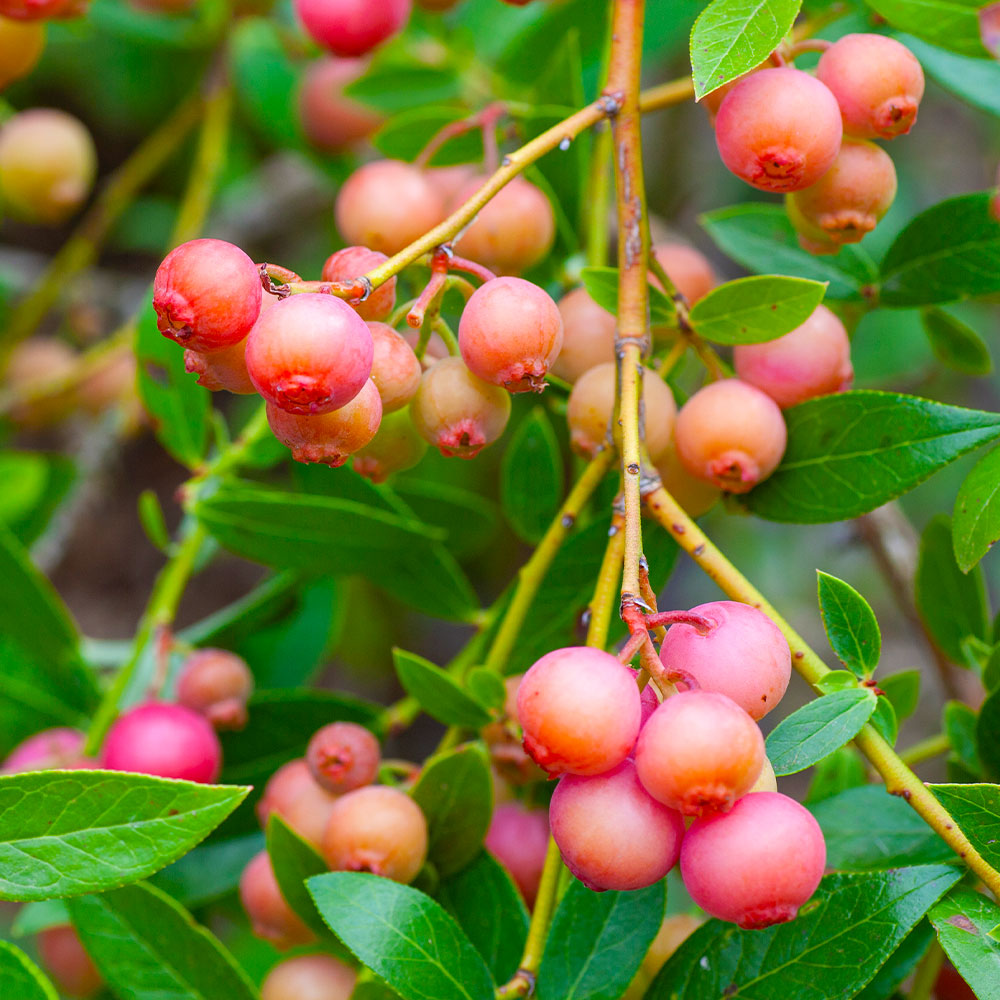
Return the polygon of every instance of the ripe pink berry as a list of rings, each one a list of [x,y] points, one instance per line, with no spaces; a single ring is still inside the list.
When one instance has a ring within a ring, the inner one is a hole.
[[[86,0],[0,0],[0,16],[23,22],[72,18],[82,15],[86,10]]]
[[[423,813],[417,804],[406,794],[392,787],[372,785],[354,790],[338,798],[330,814],[322,845],[322,855],[333,871],[366,871],[404,883],[410,882],[424,864],[427,848],[427,824]]]
[[[29,74],[38,62],[45,45],[45,26],[38,21],[28,22],[11,20],[4,10],[0,9],[0,70],[0,89]],[[8,6],[5,2],[0,8]]]
[[[653,247],[651,251],[675,286],[678,292],[683,295],[689,305],[693,305],[718,285],[719,280],[710,262],[700,251],[688,245],[679,243],[661,243]],[[657,278],[651,274],[651,281],[655,285],[662,288]]]
[[[458,164],[449,166],[427,168],[424,173],[427,180],[439,193],[445,205],[453,204],[457,194],[471,179],[477,175],[474,167],[469,164]]]
[[[189,348],[183,353],[186,373],[199,375],[196,383],[212,391],[226,390],[235,394],[251,395],[257,392],[247,372],[245,357],[246,337],[236,344],[208,354],[200,353]]]
[[[567,418],[571,434],[571,444],[579,453],[589,457],[597,453],[606,443],[614,409],[618,369],[613,361],[592,368],[579,377],[569,397]],[[651,457],[655,462],[672,447],[676,405],[671,388],[654,371],[644,368],[642,385],[645,422],[645,441]],[[617,436],[619,428],[613,427]]]
[[[567,866],[580,881],[595,890],[631,890],[646,887],[664,877],[677,862],[685,827],[680,814],[653,799],[639,782],[634,763],[627,759],[613,770],[594,776],[567,775],[559,781],[550,804],[550,821],[552,833]]]
[[[221,767],[222,750],[214,729],[204,717],[179,704],[150,702],[129,710],[120,716],[110,728],[100,755],[101,767],[111,770],[139,773],[204,783],[217,781]]]
[[[387,324],[379,322],[369,322],[369,329],[372,335],[374,351],[371,378],[377,389],[382,402],[383,412],[392,412],[406,405],[415,394],[421,381],[422,368],[413,350],[404,338]]]
[[[456,254],[469,258],[503,274],[518,274],[540,262],[551,249],[555,236],[555,218],[550,202],[540,188],[518,175],[480,210],[475,219],[455,242]],[[484,177],[473,177],[456,192],[451,205],[454,210],[477,193],[484,183]]]
[[[525,673],[518,690],[517,703],[518,717],[524,732],[524,747],[534,760],[551,775],[567,773],[594,775],[609,770],[624,760],[635,744],[641,717],[640,696],[634,674],[610,654],[591,647],[569,647],[552,651],[541,658]]]
[[[509,419],[511,407],[510,395],[501,388],[484,381],[469,371],[461,357],[447,357],[433,364],[424,374],[410,406],[412,420],[419,433],[446,456],[473,458],[486,446],[501,437]]]
[[[254,689],[254,678],[245,661],[237,655],[224,649],[207,648],[196,651],[187,657],[177,681],[177,702],[206,717],[216,729],[239,729],[247,724],[246,704]]]
[[[564,342],[562,320],[556,304],[544,290],[532,283],[516,277],[500,277],[488,281],[473,293],[463,310],[459,326],[459,344],[463,359],[471,372],[487,382],[503,386],[512,392],[539,391],[544,387],[544,377]]]
[[[261,281],[256,265],[240,248],[224,241],[213,239],[197,239],[183,244],[169,253],[156,272],[153,289],[153,303],[160,332],[195,351],[209,353],[231,347],[243,341],[261,313],[262,299]]]
[[[753,386],[734,378],[710,383],[691,396],[678,413],[675,426],[674,441],[680,461],[691,474],[732,493],[745,493],[770,475],[778,465],[785,450],[787,431],[780,409],[771,398]]]
[[[310,143],[323,152],[338,153],[372,134],[379,126],[382,118],[377,112],[344,95],[343,89],[362,75],[367,68],[368,60],[326,56],[310,63],[305,71],[298,94],[298,109],[304,132]]]
[[[266,408],[267,419],[273,434],[291,450],[293,459],[303,463],[323,463],[335,468],[343,465],[349,457],[370,442],[377,432],[382,416],[382,404],[373,381],[369,378],[361,390],[352,400],[336,410],[313,415],[290,413],[268,402]]]
[[[806,73],[792,68],[782,67],[761,70],[750,75],[735,86],[722,102],[715,122],[717,145],[724,164],[737,176],[761,190],[784,192],[799,190],[815,182],[832,164],[840,147],[842,132],[839,107],[831,92],[820,82]]]
[[[80,759],[85,741],[85,735],[78,730],[66,727],[57,727],[41,731],[29,737],[17,745],[3,762],[0,773],[7,774],[72,766]]]
[[[686,833],[681,850],[681,871],[684,883],[693,900],[709,914],[748,929],[760,928],[791,920],[816,889],[823,874],[827,855],[821,829],[809,811],[792,799],[775,792],[758,792],[742,797],[728,813],[712,815],[695,821]]]
[[[375,436],[368,444],[353,455],[352,460],[354,470],[376,483],[384,482],[393,473],[407,470],[416,466],[423,457],[427,449],[427,442],[419,435],[407,409],[384,414]]]
[[[328,791],[338,795],[369,784],[375,780],[381,760],[381,755],[378,740],[370,731],[355,723],[341,721],[325,725],[313,735],[309,742],[306,754],[306,762],[315,781]]]
[[[701,816],[713,811],[728,811],[736,799],[749,791],[760,774],[765,754],[763,736],[751,716],[727,696],[711,691],[688,691],[668,698],[654,713],[642,730],[635,752],[637,773],[644,787],[656,799],[688,816]]]
[[[432,332],[425,346],[422,358],[422,363],[426,368],[436,361],[441,360],[449,356],[449,349],[439,334]],[[421,332],[408,327],[401,334],[411,348],[416,351],[420,340]]]
[[[821,304],[803,324],[784,336],[765,343],[737,345],[733,352],[734,367],[740,379],[766,393],[783,409],[817,396],[844,391],[850,387],[853,377],[853,370],[850,357],[850,343],[845,327],[836,315]]]
[[[321,275],[322,281],[341,282],[360,277],[388,260],[385,254],[360,246],[350,246],[337,251],[330,256],[324,264]],[[346,300],[362,319],[369,321],[381,321],[388,317],[396,303],[396,277],[394,276],[373,290],[366,300]]]
[[[751,70],[708,93],[700,100],[699,104],[707,110],[709,121],[713,124],[723,101],[730,91],[738,84],[753,73],[773,66],[769,58]]]
[[[598,365],[615,361],[615,341],[617,322],[615,316],[597,304],[582,286],[572,290],[560,299],[557,304],[562,320],[564,333],[562,347],[551,367],[552,374],[573,383],[586,372]]]
[[[313,39],[336,55],[348,57],[364,55],[402,30],[410,14],[412,0],[381,0],[376,5],[367,0],[295,0],[295,8],[306,30]]]
[[[305,760],[301,758],[286,763],[271,776],[256,807],[258,819],[262,827],[266,827],[269,816],[273,811],[301,837],[319,849],[336,797],[327,792],[315,782]]]
[[[861,33],[842,36],[822,54],[816,69],[816,76],[833,94],[840,108],[845,134],[859,138],[876,138],[890,139],[908,132],[915,121],[924,89],[924,76],[920,63],[908,48],[894,39],[879,34]]]
[[[357,978],[357,973],[343,962],[324,954],[299,955],[285,960],[272,968],[261,985],[261,1000],[348,1000],[352,996]]]
[[[281,950],[308,943],[314,940],[314,934],[289,905],[282,894],[274,873],[270,857],[266,851],[261,851],[246,865],[239,882],[239,893],[242,904],[250,920],[253,932],[256,936],[268,941]]]
[[[757,721],[778,704],[788,686],[791,673],[791,656],[787,641],[772,620],[760,610],[739,602],[717,601],[696,606],[690,611],[712,621],[712,628],[703,636],[692,625],[678,624],[670,626],[661,646],[660,657],[667,670],[684,670],[693,676],[702,689],[725,694]]]
[[[367,325],[346,303],[332,296],[318,293],[306,293],[287,297],[262,313],[248,336],[245,358],[250,378],[260,394],[271,404],[291,414],[321,414],[340,409],[357,396],[369,379],[373,358],[372,338]]]
[[[517,801],[496,806],[485,840],[484,845],[510,873],[529,907],[534,905],[546,857],[549,834],[548,816],[544,810],[526,808]]]
[[[37,936],[37,948],[42,966],[62,992],[74,998],[87,998],[96,994],[103,986],[103,980],[86,951],[75,929],[70,924],[43,929]]]
[[[357,169],[341,186],[335,205],[336,224],[342,236],[350,243],[393,255],[444,220],[446,214],[444,198],[438,189],[418,167],[396,160],[381,160],[368,163]]]

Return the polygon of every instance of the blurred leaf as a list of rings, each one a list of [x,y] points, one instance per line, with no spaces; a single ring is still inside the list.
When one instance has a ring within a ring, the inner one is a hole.
[[[990,866],[996,868],[1000,863],[1000,842],[997,838],[998,825],[1000,821],[1000,785],[985,783],[939,784],[928,785],[929,789],[953,817],[969,840]]]
[[[536,406],[520,424],[505,450],[501,466],[500,494],[505,514],[517,534],[525,541],[535,544],[539,542],[559,508],[563,493],[564,481],[564,465],[558,439],[544,408]]]
[[[878,686],[893,705],[897,718],[901,722],[910,717],[918,707],[921,678],[920,670],[911,669],[894,673],[878,680]]]
[[[64,900],[54,899],[26,903],[19,906],[17,914],[11,926],[11,934],[16,937],[30,936],[50,927],[68,924],[70,920],[68,909]]]
[[[980,36],[977,8],[982,6],[982,0],[865,0],[868,4],[892,26],[911,33],[937,46],[965,55],[982,57],[988,55]]]
[[[167,529],[163,509],[154,490],[146,489],[139,495],[138,508],[139,520],[150,542],[159,550],[164,553],[168,552],[170,545],[170,535]]]
[[[977,748],[976,733],[977,713],[963,702],[951,700],[946,703],[942,715],[943,729],[948,738],[954,758],[970,773],[981,774],[982,767]]]
[[[840,660],[859,677],[866,678],[873,674],[878,663],[881,651],[881,636],[876,618],[870,606],[861,594],[845,582],[821,571],[817,570],[820,611],[831,647]]]
[[[135,774],[84,770],[32,772],[0,777],[0,899],[35,900],[100,891],[148,876],[190,850],[235,809],[247,794],[247,788],[202,785]]]
[[[900,986],[915,969],[926,952],[934,935],[932,927],[927,919],[920,921],[896,949],[868,985],[856,996],[855,1000],[889,1000]]]
[[[592,266],[583,268],[581,272],[581,280],[591,298],[604,309],[617,316],[618,308],[618,268]],[[676,326],[676,312],[672,299],[654,284],[648,284],[650,304],[650,326]]]
[[[486,709],[502,709],[506,699],[506,687],[502,678],[491,670],[483,668],[473,668],[465,678],[465,686],[477,701]]]
[[[0,523],[10,530],[22,545],[30,545],[41,535],[55,510],[69,492],[76,475],[73,462],[61,456],[19,451],[0,452],[0,481],[4,484],[0,495]]]
[[[713,0],[697,19],[691,34],[690,55],[696,100],[754,68],[767,58],[790,30],[801,5],[801,0],[772,0],[764,4],[757,0]]]
[[[875,710],[869,720],[874,729],[888,742],[890,746],[894,746],[898,737],[898,722],[894,708],[891,702],[885,697],[876,698],[876,705]]]
[[[956,497],[952,523],[953,546],[958,568],[966,574],[983,558],[1000,535],[1000,449],[994,448],[985,454],[970,471],[960,487]]]
[[[495,539],[499,525],[499,510],[495,502],[486,496],[446,483],[423,479],[405,477],[393,479],[392,490],[421,521],[446,532],[446,544],[449,551],[460,559],[476,555],[486,550]]]
[[[1000,645],[994,647],[993,651],[987,661],[982,674],[982,682],[987,692],[991,692],[1000,687]]]
[[[449,125],[467,116],[467,110],[460,106],[431,106],[423,105],[406,110],[394,115],[385,122],[372,138],[373,145],[386,157],[412,162],[427,144],[430,137]],[[461,163],[478,163],[483,158],[482,135],[481,130],[475,129],[447,141],[439,152],[432,159],[432,165],[449,165]]]
[[[850,745],[838,749],[817,763],[805,800],[807,804],[812,804],[832,797],[848,789],[864,785],[867,781],[867,772],[864,760],[855,748]]]
[[[403,65],[385,63],[375,65],[360,78],[344,88],[345,95],[385,113],[393,113],[459,99],[462,95],[461,81],[455,69],[447,66],[434,67],[417,64]],[[428,131],[425,136],[425,143],[434,134]]]
[[[938,935],[939,940],[949,959],[980,1000],[1000,1000],[1000,943],[990,934],[1000,921],[1000,907],[985,895],[960,887],[953,890],[931,909],[929,916]]]
[[[18,948],[4,941],[0,941],[0,995],[13,1000],[58,1000],[58,996],[54,987],[37,966]]]
[[[203,906],[236,890],[242,872],[251,859],[265,847],[264,836],[260,831],[245,835],[203,844],[190,851],[177,861],[153,875],[149,880],[152,885],[166,892],[185,907],[192,908]]]
[[[154,12],[118,3],[113,0],[93,0],[88,6],[87,18],[97,30],[91,34],[107,34],[120,36],[133,44],[140,41],[178,49],[211,47],[218,39],[227,24],[228,8],[222,0],[199,0],[187,11],[172,12],[168,18]],[[161,59],[171,57],[161,54]]]
[[[393,650],[394,665],[401,685],[420,704],[421,708],[434,718],[445,724],[478,728],[490,722],[490,715],[478,702],[463,690],[459,683],[443,670],[422,657],[397,648]]]
[[[947,90],[978,108],[989,113],[1000,116],[1000,63],[993,60],[957,55],[908,34],[897,34],[896,37],[912,51],[921,64],[925,73]]]
[[[322,941],[330,937],[329,929],[319,914],[305,883],[309,878],[327,872],[330,868],[319,853],[288,826],[276,812],[271,812],[267,825],[267,849],[278,886],[287,904]]]
[[[976,745],[978,757],[987,772],[995,778],[1000,778],[1000,690],[991,693],[980,707],[976,724]]]
[[[994,369],[989,350],[977,332],[953,315],[937,307],[926,307],[920,311],[922,323],[936,357],[955,371],[971,376],[986,376]]]

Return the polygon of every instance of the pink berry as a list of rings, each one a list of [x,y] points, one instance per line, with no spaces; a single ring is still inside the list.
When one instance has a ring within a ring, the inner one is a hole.
[[[70,924],[43,929],[37,936],[37,945],[41,965],[63,993],[75,998],[87,998],[97,994],[104,984],[101,976],[86,951],[75,929]]]
[[[272,968],[261,985],[261,1000],[348,1000],[352,996],[357,978],[357,973],[343,962],[324,954],[309,954],[286,959]]]
[[[457,164],[452,166],[432,167],[425,170],[424,175],[433,188],[438,191],[445,205],[453,204],[457,193],[476,175],[476,170],[471,164]]]
[[[373,340],[374,352],[371,378],[377,389],[382,402],[383,412],[392,412],[405,406],[415,394],[420,383],[422,368],[413,350],[404,338],[387,324],[378,322],[369,322],[369,328]]]
[[[532,283],[516,277],[500,277],[488,281],[473,293],[464,307],[459,326],[459,344],[463,359],[471,372],[487,382],[503,386],[512,392],[539,391],[544,387],[544,377],[564,342],[562,320],[556,304],[544,290]]]
[[[585,775],[599,774],[618,765],[633,748],[638,734],[641,715],[640,697],[634,674],[610,654],[591,647],[568,647],[551,652],[540,658],[525,674],[518,689],[517,704],[518,717],[524,732],[524,747],[534,760],[551,775],[570,773]]]
[[[681,871],[684,883],[693,900],[709,914],[748,929],[760,928],[791,920],[816,890],[825,869],[826,851],[821,829],[809,811],[792,799],[775,792],[758,792],[742,797],[728,813],[697,819],[687,832],[681,850]]]
[[[383,415],[378,431],[369,443],[352,455],[352,464],[355,471],[376,483],[384,482],[393,473],[407,470],[416,466],[427,452],[427,444],[414,427],[408,408]]]
[[[496,806],[485,840],[484,845],[510,873],[529,907],[533,906],[540,882],[548,847],[549,827],[547,813],[543,810],[525,808],[521,803],[512,802]]]
[[[266,827],[270,814],[274,812],[301,837],[319,849],[336,797],[326,791],[315,782],[305,760],[300,758],[286,763],[271,776],[256,807],[258,819],[262,827]]]
[[[753,69],[718,87],[704,96],[699,103],[707,111],[710,123],[714,124],[715,118],[724,99],[734,87],[751,74],[765,68],[769,68],[774,64],[772,64],[769,58]]]
[[[651,251],[678,291],[686,300],[689,305],[693,305],[717,286],[719,279],[707,258],[695,248],[681,243],[660,243],[653,247]],[[654,285],[661,287],[657,278],[651,274],[651,280]]]
[[[679,459],[691,474],[732,493],[745,493],[769,476],[778,465],[785,450],[787,431],[780,409],[772,399],[755,387],[736,378],[709,383],[691,396],[677,415],[674,439]]]
[[[878,34],[859,33],[845,35],[832,44],[823,54],[816,69],[816,77],[833,93],[842,114],[844,133],[859,138],[877,138],[890,139],[908,132],[916,119],[919,104],[924,92],[924,76],[920,63],[908,48],[894,39]]]
[[[338,153],[372,134],[379,126],[382,118],[377,112],[343,94],[344,88],[364,74],[368,64],[367,60],[327,56],[314,61],[306,68],[298,94],[298,109],[304,132],[310,143],[323,152]]]
[[[314,941],[313,933],[289,905],[282,894],[274,873],[270,857],[266,851],[262,851],[251,859],[242,873],[239,884],[239,893],[242,904],[250,920],[253,932],[256,936],[271,942],[274,946],[282,950]]]
[[[562,347],[551,367],[552,374],[573,383],[586,372],[600,364],[614,361],[617,320],[615,316],[597,304],[582,286],[571,291],[561,298],[557,304],[562,319],[564,334]]]
[[[251,395],[256,392],[247,371],[245,358],[246,338],[236,344],[208,354],[200,353],[189,348],[184,351],[185,370],[188,374],[198,374],[197,383],[212,391],[226,390],[235,394]]]
[[[341,282],[361,277],[389,259],[385,254],[360,246],[350,246],[335,252],[324,263],[321,276],[323,281],[334,282]],[[346,300],[362,319],[369,321],[380,321],[386,319],[393,310],[396,300],[396,277],[394,276],[373,290],[366,300]]]
[[[368,0],[295,0],[295,8],[306,30],[313,39],[337,56],[362,56],[401,31],[410,15],[412,0],[380,0],[375,5]]]
[[[197,239],[183,244],[169,253],[156,272],[153,289],[153,300],[159,331],[194,351],[209,353],[231,347],[243,341],[261,313],[262,293],[260,277],[256,265],[238,246],[215,239]]]
[[[377,739],[370,731],[355,723],[341,721],[325,725],[313,735],[309,742],[306,754],[306,761],[312,775],[319,785],[334,794],[341,794],[369,784],[375,780],[381,760],[380,746]]]
[[[4,10],[0,10],[0,88],[4,88],[16,80],[28,75],[38,62],[45,45],[45,26],[38,21],[26,22],[10,19]]]
[[[271,404],[291,414],[321,414],[340,409],[357,396],[369,379],[373,358],[372,337],[364,321],[344,302],[330,295],[307,293],[289,296],[261,314],[248,337],[245,357],[250,378],[260,394]]]
[[[733,354],[734,366],[740,379],[766,393],[783,409],[817,396],[844,391],[850,387],[853,377],[853,370],[850,357],[850,343],[845,327],[836,315],[821,304],[803,324],[784,336],[765,343],[737,345]]]
[[[58,727],[41,731],[19,743],[10,753],[0,767],[0,774],[11,774],[34,770],[43,770],[70,766],[80,759],[85,741],[85,735],[78,730],[66,727]]]
[[[203,715],[218,729],[240,729],[247,724],[246,704],[254,689],[254,678],[245,661],[236,654],[223,649],[207,648],[192,653],[186,660],[177,681],[177,699],[180,704]]]
[[[715,122],[717,143],[722,160],[731,171],[746,182],[762,190],[783,192],[799,190],[815,182],[832,164],[840,147],[842,128],[837,101],[825,86],[807,73],[791,68],[784,67],[759,70],[737,84],[722,102]]]
[[[86,11],[86,0],[0,0],[0,16],[17,21],[35,21],[78,17]]]
[[[658,696],[656,690],[652,684],[647,684],[642,690],[640,696],[641,715],[640,716],[640,733],[656,710],[662,704]]]
[[[580,881],[595,890],[631,890],[646,887],[664,877],[676,864],[684,835],[684,825],[680,814],[653,799],[639,783],[634,762],[627,760],[614,769],[595,776],[567,775],[560,780],[550,802],[550,821],[552,833],[567,866]]]
[[[684,670],[693,676],[703,690],[725,694],[757,721],[778,704],[787,689],[791,673],[791,656],[787,641],[772,620],[763,612],[746,604],[730,601],[717,601],[694,607],[692,612],[712,621],[712,628],[703,636],[692,625],[680,624],[670,626],[661,647],[660,657],[667,670]]]

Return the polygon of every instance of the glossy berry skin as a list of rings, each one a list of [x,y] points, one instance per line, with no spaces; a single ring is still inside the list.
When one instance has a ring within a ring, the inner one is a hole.
[[[362,75],[367,68],[367,60],[328,56],[314,61],[306,68],[298,94],[299,116],[307,139],[316,148],[324,152],[337,153],[368,137],[377,129],[382,117],[370,108],[344,95],[343,89]]]
[[[355,970],[334,958],[324,954],[299,955],[285,960],[271,969],[261,985],[261,1000],[349,1000],[353,992],[357,978]]]
[[[738,84],[753,73],[772,66],[769,58],[753,69],[728,82],[708,93],[699,101],[700,105],[706,109],[710,122],[714,124],[715,118],[723,101],[730,91]]]
[[[376,5],[367,0],[295,0],[295,9],[308,34],[318,43],[336,55],[347,57],[364,55],[402,30],[411,12],[412,0],[380,0]]]
[[[692,612],[708,619],[713,625],[706,635],[700,635],[692,625],[678,624],[670,626],[661,646],[660,657],[668,671],[683,669],[693,676],[703,690],[719,692],[730,698],[754,719],[759,720],[778,704],[787,689],[791,673],[791,655],[787,641],[772,620],[761,611],[746,604],[730,601],[717,601],[696,606]]]
[[[701,816],[714,811],[727,811],[738,797],[748,792],[761,773],[765,753],[763,736],[753,719],[729,698],[716,692],[688,691],[666,698],[642,729],[635,753],[637,773],[644,787],[654,798],[687,816]]]
[[[446,215],[444,198],[440,191],[420,169],[410,164],[395,160],[379,160],[360,166],[342,185],[336,199],[335,214],[337,227],[347,242],[391,255],[398,252],[442,221]]]
[[[614,362],[614,346],[617,323],[616,318],[592,299],[585,288],[579,287],[569,292],[556,303],[562,318],[564,335],[561,350],[550,368],[553,374],[572,383],[586,372],[600,364]]]
[[[0,89],[30,73],[39,60],[45,44],[45,28],[43,23],[18,21],[0,15]]]
[[[816,69],[816,76],[833,94],[840,108],[845,134],[862,139],[875,138],[890,139],[908,132],[915,121],[925,82],[920,63],[908,48],[894,39],[879,34],[860,33],[845,35],[832,44],[822,55]]]
[[[549,200],[539,188],[518,175],[498,192],[479,212],[455,243],[455,251],[460,256],[474,260],[501,274],[518,274],[540,262],[550,252],[555,236],[555,216]],[[483,177],[474,177],[457,191],[450,207],[454,210],[476,194],[485,182]]]
[[[709,914],[748,929],[761,928],[793,919],[801,906],[807,902],[819,884],[826,862],[826,850],[821,829],[809,811],[792,799],[775,792],[758,792],[742,797],[729,812],[696,820],[686,833],[681,850],[681,871],[684,883],[693,900]]]
[[[57,727],[44,730],[29,737],[17,745],[6,758],[0,768],[0,773],[7,774],[72,766],[81,758],[86,737],[81,731],[67,727]]]
[[[95,995],[103,987],[103,980],[86,951],[75,929],[68,924],[44,929],[37,936],[37,946],[41,965],[63,994],[75,998],[88,998]]]
[[[617,375],[616,363],[612,361],[593,367],[577,379],[569,398],[567,416],[573,448],[582,455],[592,457],[606,444],[614,410]],[[642,386],[645,421],[645,441],[651,457],[655,462],[672,447],[672,439],[677,409],[671,389],[656,373],[644,368]]]
[[[274,873],[270,857],[266,851],[262,851],[251,859],[242,873],[239,884],[240,900],[250,920],[253,932],[257,936],[270,942],[276,947],[282,950],[311,942],[314,938],[313,933],[289,905],[282,894]]]
[[[525,808],[519,801],[498,805],[494,810],[490,826],[483,844],[509,872],[529,907],[533,906],[541,878],[548,846],[549,826],[547,813],[543,810]]]
[[[364,871],[405,883],[411,882],[424,863],[427,850],[427,823],[419,806],[406,794],[392,787],[372,785],[352,791],[338,798],[331,812],[322,843],[322,855],[333,871]]]
[[[178,677],[176,696],[180,704],[206,717],[216,729],[242,729],[247,723],[247,702],[254,690],[254,678],[245,661],[237,655],[224,649],[206,648],[192,653],[186,660]]]
[[[640,695],[633,673],[612,655],[591,647],[567,647],[550,652],[538,660],[525,674],[518,689],[517,714],[524,733],[524,748],[535,761],[551,775],[571,774],[594,775],[609,770],[625,759],[636,743],[641,717]]]
[[[413,350],[402,335],[386,324],[378,322],[369,322],[369,329],[372,336],[374,352],[371,378],[377,389],[382,402],[383,413],[396,411],[409,403],[417,391],[422,375],[422,368]]]
[[[327,258],[322,270],[321,277],[323,281],[342,282],[360,277],[388,260],[386,255],[363,246],[350,246],[337,251]],[[394,276],[373,290],[366,300],[349,299],[345,300],[365,321],[380,321],[386,319],[395,307],[396,299],[396,277]]]
[[[825,86],[807,73],[786,67],[761,70],[748,76],[734,87],[722,102],[715,122],[717,145],[723,162],[734,174],[753,186],[765,191],[784,192],[799,190],[815,182],[832,164],[841,144],[842,128],[837,101]]]
[[[500,277],[488,281],[474,292],[467,302],[461,316],[458,337],[462,357],[470,371],[485,381],[503,386],[512,392],[539,391],[544,387],[544,376],[560,351],[563,341],[562,319],[556,304],[546,292],[535,284],[516,277]]]
[[[279,816],[300,836],[319,849],[333,807],[338,798],[323,789],[315,782],[305,760],[301,758],[289,762],[278,769],[268,781],[256,808],[258,819],[262,827],[266,828],[269,816],[273,812]]]
[[[197,383],[212,391],[226,390],[235,394],[249,395],[257,393],[246,367],[245,353],[246,347],[246,337],[236,344],[208,354],[200,353],[189,348],[184,353],[185,372],[197,375]]]
[[[646,887],[664,877],[676,863],[684,834],[684,825],[680,814],[652,799],[639,782],[634,762],[627,760],[614,769],[595,776],[567,775],[560,780],[550,802],[550,822],[552,834],[569,869],[583,883],[593,890],[632,890]]]
[[[854,379],[850,355],[850,343],[845,327],[836,315],[825,306],[819,305],[804,323],[786,335],[769,342],[735,346],[733,356],[735,370],[741,380],[763,391],[783,409],[818,396],[845,391]]]
[[[373,381],[369,379],[360,392],[340,409],[315,415],[302,415],[288,412],[268,402],[266,408],[268,424],[276,437],[291,450],[294,460],[304,463],[321,463],[338,468],[374,438],[382,418],[382,404]]]
[[[745,493],[770,475],[778,465],[785,450],[787,432],[781,412],[774,400],[758,389],[738,379],[727,379],[708,384],[691,396],[677,415],[674,440],[679,458],[689,473],[731,493]]]
[[[331,793],[339,795],[369,784],[375,780],[381,760],[380,746],[377,739],[370,731],[355,723],[347,722],[334,722],[319,729],[310,739],[306,753],[306,761],[312,775],[319,785]]]
[[[262,293],[260,277],[256,265],[239,247],[218,239],[197,239],[183,244],[171,251],[159,266],[154,279],[153,303],[160,332],[193,351],[208,353],[232,347],[245,339],[261,313]]]
[[[332,296],[318,293],[306,293],[287,297],[262,313],[248,336],[245,356],[248,372],[257,391],[272,405],[290,414],[323,414],[342,408],[359,394],[369,379],[373,358],[373,342],[367,325],[346,303]]]
[[[89,132],[77,118],[58,109],[35,108],[16,114],[5,122],[0,130],[0,195],[11,214],[24,221],[53,225],[64,222],[80,208],[92,190],[97,166],[95,146]]]
[[[416,466],[427,452],[427,442],[420,436],[412,422],[408,408],[384,415],[374,438],[364,447],[352,455],[352,464],[355,471],[376,483],[382,482],[395,472],[405,471]]]
[[[678,291],[683,296],[689,305],[694,305],[718,285],[719,280],[711,264],[705,256],[695,248],[681,243],[662,243],[653,247],[651,251]],[[651,274],[650,279],[657,287],[661,287],[658,279]]]
[[[416,428],[427,442],[437,447],[447,457],[473,458],[486,446],[499,438],[506,427],[511,411],[510,396],[505,390],[482,380],[470,372],[461,358],[447,357],[433,364],[424,374],[410,406],[411,417]]]

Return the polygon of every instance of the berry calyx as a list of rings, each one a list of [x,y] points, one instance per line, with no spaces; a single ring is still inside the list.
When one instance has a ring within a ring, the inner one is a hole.
[[[240,900],[250,920],[253,932],[256,936],[271,942],[274,946],[282,950],[311,942],[316,938],[311,930],[291,908],[282,894],[274,873],[272,863],[267,851],[262,851],[251,859],[243,871],[239,883]]]
[[[427,443],[419,434],[414,426],[408,408],[384,415],[374,438],[366,445],[352,456],[352,464],[355,471],[376,483],[381,483],[394,473],[407,470],[416,466],[427,452]]]
[[[273,774],[265,786],[263,794],[256,807],[257,817],[262,827],[266,827],[270,815],[273,811],[300,836],[319,849],[336,797],[323,789],[315,781],[305,760],[301,758],[286,763]]]
[[[509,872],[529,907],[533,906],[540,882],[548,846],[549,830],[548,816],[544,810],[530,809],[517,802],[499,804],[494,810],[490,826],[483,845]]]
[[[422,371],[422,367],[413,350],[403,336],[386,324],[378,322],[369,322],[374,351],[371,378],[377,389],[382,402],[383,413],[397,410],[409,403],[419,387]]]
[[[331,793],[339,795],[371,783],[377,775],[381,757],[378,740],[370,731],[355,723],[347,722],[334,722],[323,727],[314,734],[308,744],[305,759],[313,777],[319,785]]]
[[[261,1000],[348,1000],[353,993],[358,973],[342,962],[325,954],[312,954],[292,957],[279,963],[272,968],[261,985]]]
[[[583,286],[570,291],[559,300],[557,304],[563,323],[563,342],[559,354],[551,366],[552,373],[568,382],[574,382],[587,371],[600,364],[614,361],[614,346],[617,323],[615,316],[597,304]]]
[[[361,246],[350,246],[337,251],[328,257],[323,267],[321,277],[323,281],[340,282],[358,278],[388,260],[386,254]],[[396,300],[396,277],[394,276],[373,290],[365,300],[355,299],[344,300],[366,321],[380,321],[386,319],[393,310]]]
[[[68,924],[44,929],[36,936],[40,963],[63,993],[73,998],[88,998],[98,993],[104,985],[103,979],[87,953],[75,929]]]
[[[177,681],[177,699],[180,704],[206,717],[216,729],[239,729],[247,724],[246,704],[254,689],[254,678],[245,661],[237,655],[225,649],[207,648],[195,651],[186,659]]]
[[[364,55],[402,30],[410,14],[412,0],[381,0],[375,5],[366,0],[295,0],[295,9],[306,30],[313,39],[336,55],[347,57]]]
[[[304,133],[311,145],[324,152],[337,153],[366,138],[378,128],[381,118],[375,111],[343,94],[344,88],[364,74],[368,64],[367,60],[328,56],[314,61],[306,68],[298,94],[298,109]]]

